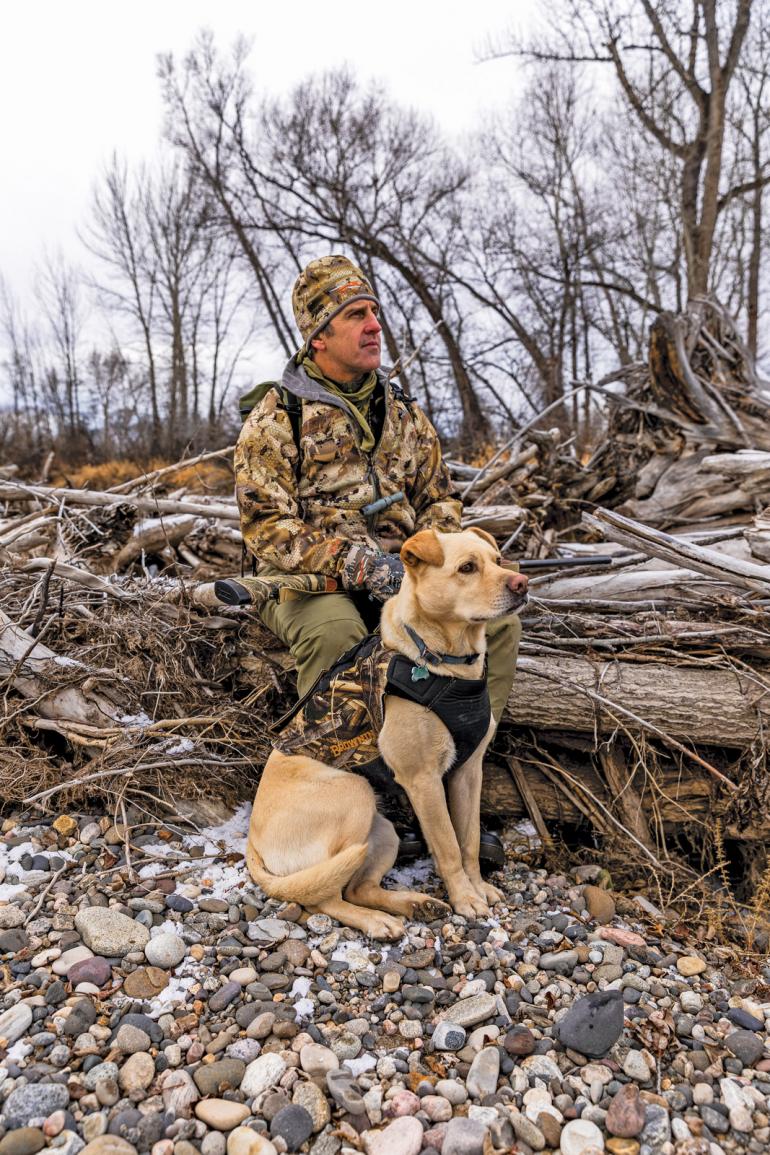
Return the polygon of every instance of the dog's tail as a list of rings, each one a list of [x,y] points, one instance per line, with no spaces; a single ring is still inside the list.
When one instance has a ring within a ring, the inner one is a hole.
[[[268,897],[309,906],[337,897],[355,872],[362,866],[369,848],[366,843],[349,845],[332,857],[300,871],[286,875],[276,875],[270,872],[256,849],[249,843],[247,850],[247,867],[253,879]]]

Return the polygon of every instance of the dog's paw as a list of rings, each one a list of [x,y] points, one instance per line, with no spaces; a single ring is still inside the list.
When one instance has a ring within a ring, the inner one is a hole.
[[[452,907],[456,914],[469,919],[488,917],[490,913],[489,907],[484,899],[473,889],[451,898]]]
[[[430,921],[440,918],[445,918],[452,914],[452,909],[449,905],[434,897],[426,894],[417,894],[413,902],[411,918],[415,920]]]
[[[368,917],[366,932],[371,938],[381,940],[399,940],[406,934],[404,922],[381,911],[375,911]]]
[[[475,889],[490,906],[504,899],[504,895],[502,891],[488,883],[482,881],[474,884]]]

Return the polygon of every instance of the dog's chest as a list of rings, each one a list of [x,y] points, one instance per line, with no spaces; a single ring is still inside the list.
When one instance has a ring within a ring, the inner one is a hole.
[[[389,692],[433,711],[450,731],[456,748],[455,765],[460,765],[470,756],[487,734],[491,715],[486,679],[472,680],[421,674],[415,678],[415,665],[408,659],[384,648],[378,637],[365,640],[342,657],[331,670],[322,675],[275,740],[276,748],[288,755],[303,754],[343,769],[361,773],[382,760],[376,743],[384,720],[384,698]]]

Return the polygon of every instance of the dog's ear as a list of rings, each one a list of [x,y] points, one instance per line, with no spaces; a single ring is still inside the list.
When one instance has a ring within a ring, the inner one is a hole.
[[[494,537],[487,532],[480,528],[475,526],[469,527],[469,531],[475,534],[493,546],[498,551],[498,544]]]
[[[419,532],[408,539],[401,548],[400,557],[406,567],[415,568],[420,564],[434,565],[439,566],[443,564],[444,558],[443,549],[435,533],[431,528]]]

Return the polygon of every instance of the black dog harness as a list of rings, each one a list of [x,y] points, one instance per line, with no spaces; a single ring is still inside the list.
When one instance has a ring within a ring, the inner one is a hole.
[[[366,777],[375,789],[389,794],[403,806],[406,796],[379,752],[377,739],[384,722],[384,698],[387,693],[406,699],[431,710],[448,729],[456,748],[450,771],[464,764],[486,736],[492,716],[486,678],[468,679],[432,674],[422,662],[436,662],[439,658],[424,647],[417,662],[385,648],[379,635],[371,635],[344,654],[333,667],[321,674],[311,689],[273,728],[279,731],[274,741],[275,748],[286,755],[302,754]],[[478,658],[477,654],[455,660],[456,664],[469,664]]]

